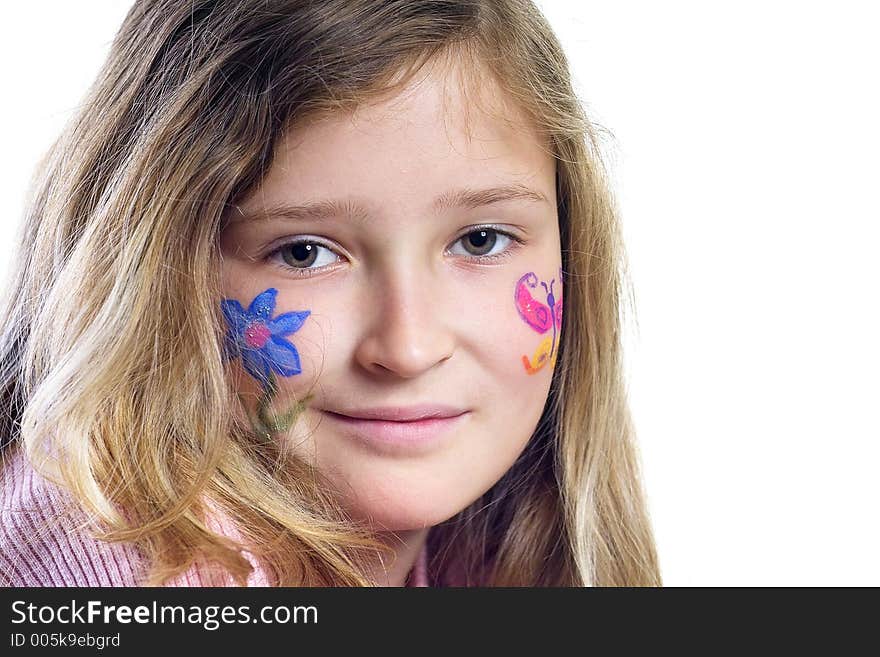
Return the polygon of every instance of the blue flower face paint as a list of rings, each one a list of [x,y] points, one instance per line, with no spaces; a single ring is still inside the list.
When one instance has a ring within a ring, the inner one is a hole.
[[[241,357],[244,369],[267,390],[274,387],[273,372],[286,377],[301,373],[300,357],[296,347],[284,338],[299,330],[311,311],[294,311],[272,317],[276,303],[277,289],[269,288],[255,297],[246,310],[236,299],[224,299],[220,305],[228,326],[225,345],[225,357],[230,360]]]
[[[287,430],[304,410],[310,395],[279,415],[271,409],[272,401],[278,391],[275,374],[288,377],[301,373],[300,356],[295,346],[285,338],[299,330],[311,311],[294,311],[272,317],[276,305],[277,289],[269,288],[257,295],[246,310],[236,299],[222,299],[221,308],[228,327],[224,347],[224,360],[233,360],[241,356],[243,368],[262,385],[263,392],[258,403],[256,420],[252,419],[254,432],[268,441],[274,433]]]

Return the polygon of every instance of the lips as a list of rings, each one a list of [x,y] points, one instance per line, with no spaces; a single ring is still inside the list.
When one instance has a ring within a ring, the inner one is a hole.
[[[409,406],[378,407],[332,411],[333,413],[355,419],[372,420],[379,420],[395,422],[407,422],[418,421],[435,418],[452,418],[466,413],[466,409],[450,405],[440,404],[418,404]]]
[[[324,411],[325,415],[332,420],[342,434],[383,452],[401,452],[424,451],[438,446],[448,437],[455,432],[451,431],[462,424],[470,413],[466,410],[450,406],[442,406],[433,404],[407,407],[393,407],[349,410],[344,414],[331,411]],[[358,418],[346,413],[359,414]]]

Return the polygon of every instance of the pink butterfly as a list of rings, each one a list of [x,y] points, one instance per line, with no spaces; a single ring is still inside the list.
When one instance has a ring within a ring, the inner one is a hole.
[[[517,309],[522,319],[537,332],[541,334],[546,333],[552,329],[552,335],[546,336],[539,345],[531,359],[523,355],[522,360],[528,374],[533,374],[540,370],[549,360],[554,367],[558,348],[558,336],[561,331],[562,323],[562,298],[560,289],[560,298],[556,300],[553,289],[555,279],[551,279],[549,287],[545,282],[541,281],[546,297],[546,304],[539,301],[533,297],[529,290],[538,287],[538,278],[532,271],[521,277],[516,285],[515,298]],[[560,281],[560,288],[562,287],[562,269],[559,273]]]

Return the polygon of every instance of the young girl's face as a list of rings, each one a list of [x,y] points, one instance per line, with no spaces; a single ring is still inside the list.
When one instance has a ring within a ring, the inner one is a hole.
[[[452,82],[457,71],[434,68],[395,98],[343,115],[299,125],[279,144],[274,161],[258,191],[235,207],[220,239],[224,293],[237,384],[254,417],[263,388],[257,376],[270,371],[279,388],[271,406],[280,414],[295,400],[311,395],[296,424],[272,438],[284,442],[328,478],[350,513],[388,531],[432,527],[466,507],[499,480],[519,456],[536,427],[547,398],[559,339],[563,296],[555,185],[555,162],[521,115],[502,103],[496,89],[493,116],[477,110]],[[416,422],[400,420],[427,414],[453,417]],[[387,420],[350,419],[372,413]]]

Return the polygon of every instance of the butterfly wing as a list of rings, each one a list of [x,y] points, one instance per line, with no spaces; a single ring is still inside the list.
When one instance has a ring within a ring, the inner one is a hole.
[[[555,318],[557,330],[561,332],[562,326],[563,300],[561,296],[556,302],[554,309]]]
[[[555,361],[555,352],[551,355],[553,348],[552,336],[546,336],[541,342],[530,360],[526,355],[522,355],[522,361],[524,365],[525,369],[528,374],[532,375],[540,371],[549,360]]]
[[[533,298],[528,289],[537,287],[537,277],[532,271],[521,277],[516,285],[515,296],[516,307],[521,318],[538,333],[546,333],[553,325],[553,317],[549,307]]]
[[[554,298],[552,311],[553,310],[557,332],[561,332],[562,326],[563,301],[564,285],[563,271],[561,267],[558,272],[559,276],[558,297]]]

